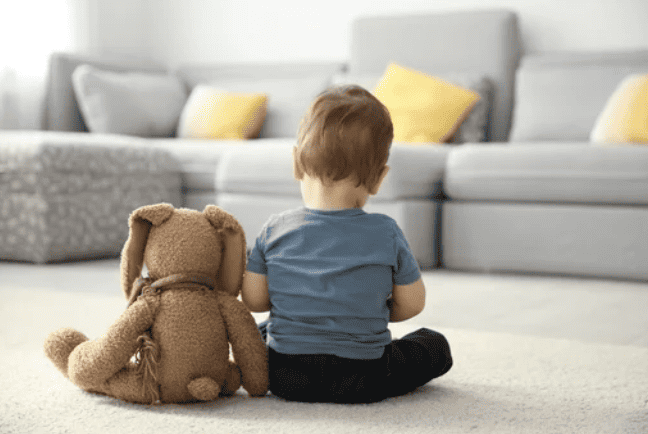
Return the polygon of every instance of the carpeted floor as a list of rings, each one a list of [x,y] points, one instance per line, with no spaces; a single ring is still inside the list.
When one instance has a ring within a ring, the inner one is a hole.
[[[412,432],[459,433],[648,433],[648,347],[611,344],[454,328],[439,329],[451,342],[455,364],[449,373],[406,396],[368,405],[346,405],[289,403],[270,395],[263,398],[250,398],[242,391],[233,397],[202,404],[139,406],[83,392],[62,377],[43,355],[41,345],[47,333],[61,326],[72,326],[92,337],[98,337],[124,308],[124,301],[118,293],[54,290],[44,279],[42,284],[26,287],[0,283],[0,433],[225,433],[408,433]],[[417,327],[415,320],[391,325],[396,338]]]

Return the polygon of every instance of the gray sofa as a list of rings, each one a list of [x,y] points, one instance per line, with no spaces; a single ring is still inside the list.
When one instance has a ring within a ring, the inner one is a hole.
[[[444,205],[441,219],[442,263],[445,267],[485,271],[505,271],[571,274],[647,280],[648,273],[648,147],[637,145],[620,146],[590,142],[590,135],[599,114],[619,83],[630,74],[648,74],[648,50],[629,52],[579,53],[556,53],[524,57],[517,72],[511,135],[508,143],[485,146],[468,145],[452,151],[447,162],[443,187],[449,199]]]
[[[313,97],[330,84],[357,83],[370,88],[392,61],[472,88],[482,95],[481,108],[475,108],[451,144],[417,146],[394,142],[388,163],[392,168],[379,194],[369,200],[366,211],[387,213],[398,221],[422,266],[488,272],[505,271],[580,275],[648,280],[648,148],[637,146],[614,147],[591,144],[588,136],[609,95],[627,74],[648,71],[648,51],[631,53],[558,53],[523,57],[516,14],[503,9],[416,16],[369,17],[354,21],[351,31],[351,57],[348,64],[325,63],[313,64],[182,65],[172,71],[186,83],[188,91],[198,83],[213,83],[231,90],[263,91],[270,96],[268,114],[260,138],[245,142],[118,136],[135,148],[153,150],[175,158],[182,183],[181,205],[199,209],[213,202],[232,212],[242,222],[250,244],[269,215],[301,204],[298,183],[292,179],[290,156],[299,117]],[[87,62],[107,69],[165,71],[163,66],[63,54],[53,57],[47,118],[48,139],[64,146],[57,131],[86,131],[69,77],[76,66]],[[93,133],[82,135],[105,139],[113,136]]]
[[[475,137],[474,131],[462,131],[466,125],[481,132],[481,140],[505,141],[510,124],[515,71],[520,54],[516,16],[508,11],[491,10],[479,12],[418,16],[372,17],[357,19],[351,28],[351,57],[347,71],[332,78],[335,84],[356,83],[371,89],[391,61],[436,75],[465,86],[473,86],[483,97],[487,116],[466,119],[457,136]],[[442,183],[448,155],[460,144],[415,146],[394,142],[388,163],[391,168],[378,194],[369,200],[365,208],[369,212],[380,212],[393,217],[404,232],[420,264],[424,267],[436,267],[439,263],[439,219],[443,197]],[[218,203],[242,218],[244,227],[252,235],[256,234],[269,214],[301,205],[299,186],[292,178],[290,149],[280,145],[270,148],[251,149],[239,148],[227,153],[220,162],[217,172]],[[490,84],[485,93],[483,87],[484,79]]]

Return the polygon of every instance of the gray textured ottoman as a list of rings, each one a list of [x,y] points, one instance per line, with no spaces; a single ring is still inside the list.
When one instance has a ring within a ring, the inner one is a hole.
[[[181,206],[181,179],[177,162],[165,151],[147,148],[141,139],[122,136],[36,131],[0,132],[0,259],[42,263],[47,262],[117,256],[128,236],[128,215],[138,206],[166,201]]]

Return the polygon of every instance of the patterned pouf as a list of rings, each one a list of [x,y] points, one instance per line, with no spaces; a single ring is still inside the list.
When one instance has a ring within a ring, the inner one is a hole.
[[[0,259],[38,263],[118,256],[128,236],[128,217],[133,210],[141,206],[161,202],[169,202],[178,207],[181,203],[181,176],[178,163],[168,152],[146,147],[146,139],[125,136],[41,131],[0,132]]]

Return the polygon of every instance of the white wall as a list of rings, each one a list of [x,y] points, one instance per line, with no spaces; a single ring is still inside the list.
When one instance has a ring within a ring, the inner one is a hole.
[[[170,65],[184,62],[325,60],[346,61],[349,56],[349,32],[352,19],[362,15],[406,14],[490,8],[505,8],[517,11],[525,51],[529,53],[559,50],[591,50],[648,48],[648,0],[376,0],[328,0],[324,1],[280,0],[101,0],[97,41],[103,51],[138,51]]]
[[[122,54],[146,57],[153,57],[158,51],[157,47],[152,47],[150,43],[154,38],[152,33],[158,30],[148,25],[151,6],[150,0],[67,0],[73,26],[70,30],[73,35],[76,50],[83,52],[103,55],[110,54]]]

